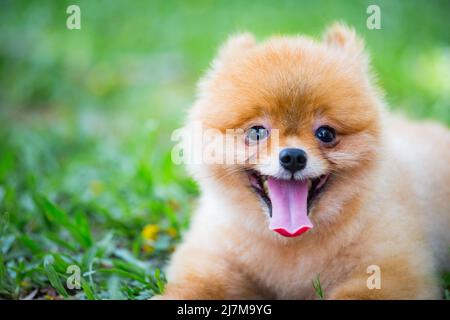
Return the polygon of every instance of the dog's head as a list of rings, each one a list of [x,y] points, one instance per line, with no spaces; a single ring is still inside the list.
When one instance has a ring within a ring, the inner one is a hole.
[[[260,216],[268,221],[270,228],[284,236],[296,236],[323,222],[331,221],[337,217],[343,204],[358,192],[363,183],[365,171],[374,160],[379,143],[380,113],[382,109],[382,98],[370,75],[368,61],[362,42],[350,28],[338,24],[331,27],[320,42],[306,37],[275,37],[258,45],[251,34],[242,34],[230,38],[220,51],[210,70],[200,83],[198,98],[190,113],[188,127],[195,123],[201,123],[204,135],[213,134],[214,138],[203,137],[203,143],[194,147],[212,155],[214,159],[190,168],[204,189],[219,185],[223,197],[242,201],[243,206],[251,205],[259,208]]]

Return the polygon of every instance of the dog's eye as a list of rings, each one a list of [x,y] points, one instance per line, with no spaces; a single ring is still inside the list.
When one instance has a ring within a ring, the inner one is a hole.
[[[321,126],[316,130],[315,135],[318,139],[324,143],[330,143],[334,141],[336,137],[336,133],[334,129],[328,126]]]
[[[246,136],[246,141],[249,143],[256,143],[267,138],[269,134],[269,130],[262,126],[253,126],[247,131]]]

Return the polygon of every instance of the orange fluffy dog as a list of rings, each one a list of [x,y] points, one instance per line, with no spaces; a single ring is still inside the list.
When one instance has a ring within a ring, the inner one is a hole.
[[[381,92],[374,83],[362,42],[351,29],[338,24],[331,27],[320,42],[307,37],[275,37],[258,44],[250,33],[233,37],[223,46],[211,69],[200,83],[198,99],[191,111],[187,128],[198,121],[206,128],[225,134],[228,129],[243,129],[236,134],[236,154],[248,154],[246,160],[257,158],[261,161],[245,161],[233,164],[227,163],[190,164],[190,170],[201,186],[202,194],[199,206],[183,242],[174,254],[168,270],[168,283],[164,295],[157,298],[172,299],[239,299],[244,298],[312,299],[317,297],[311,281],[319,277],[326,299],[432,299],[441,297],[439,272],[449,267],[450,221],[450,132],[439,125],[412,123],[387,114]]]

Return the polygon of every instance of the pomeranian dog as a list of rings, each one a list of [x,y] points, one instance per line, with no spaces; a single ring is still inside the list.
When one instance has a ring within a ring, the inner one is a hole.
[[[167,271],[168,283],[161,299],[314,299],[319,297],[316,291],[319,282],[325,299],[436,299],[442,297],[440,275],[450,265],[450,131],[439,124],[410,122],[387,113],[382,92],[376,85],[363,42],[352,29],[342,24],[334,24],[326,32],[321,42],[304,36],[274,37],[258,44],[252,35],[246,33],[232,37],[223,45],[211,68],[200,82],[197,99],[189,114],[186,129],[196,123],[224,134],[230,129],[235,129],[236,147],[223,149],[226,155],[246,155],[245,161],[233,163],[204,163],[190,164],[189,169],[201,187],[201,197],[190,227],[173,256]],[[204,149],[206,145],[194,144],[194,149]]]

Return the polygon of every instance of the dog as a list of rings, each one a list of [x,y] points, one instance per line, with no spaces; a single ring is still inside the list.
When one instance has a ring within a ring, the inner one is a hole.
[[[276,36],[258,44],[250,33],[243,33],[230,37],[220,50],[211,67],[199,83],[197,99],[190,110],[185,128],[190,128],[194,122],[223,134],[230,129],[235,129],[236,147],[232,150],[226,147],[224,153],[247,154],[242,162],[189,164],[187,168],[200,185],[201,195],[189,229],[172,257],[167,270],[168,283],[163,294],[155,299],[320,299],[314,284],[319,282],[325,299],[441,299],[440,272],[449,268],[450,222],[450,131],[443,126],[429,122],[413,122],[389,112],[382,91],[378,86],[361,38],[346,24],[336,23],[328,28],[320,41],[302,35],[291,37]],[[194,143],[194,149],[203,150],[206,146]]]

